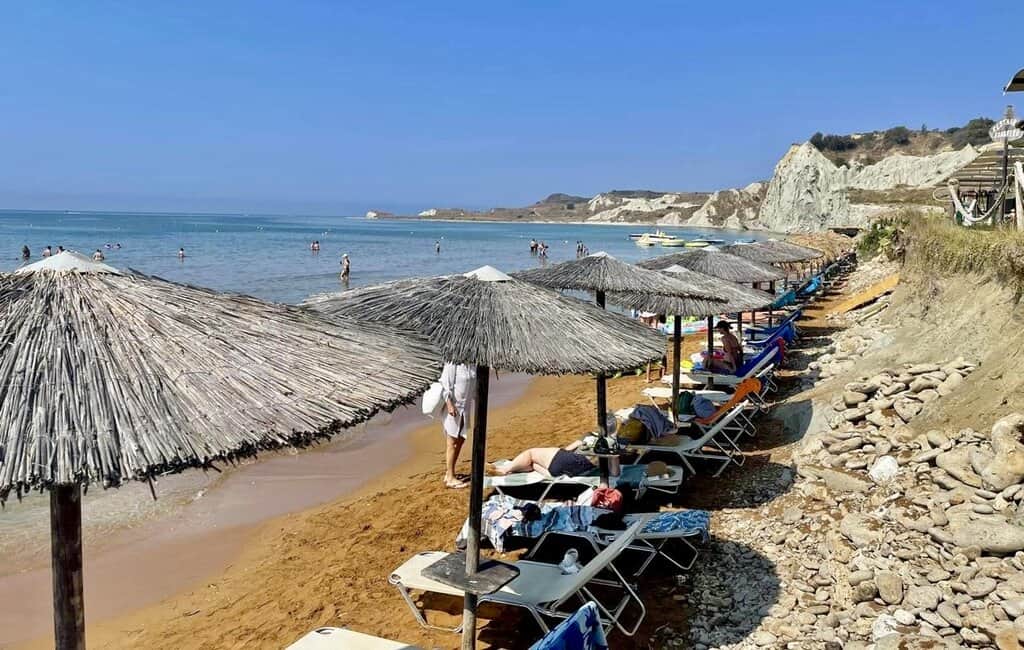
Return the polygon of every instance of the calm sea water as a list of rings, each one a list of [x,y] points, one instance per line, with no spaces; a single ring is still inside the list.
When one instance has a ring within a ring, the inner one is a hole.
[[[267,300],[295,303],[312,294],[339,290],[340,256],[348,252],[352,266],[350,286],[360,286],[407,277],[466,272],[487,263],[505,271],[521,270],[543,263],[527,251],[531,237],[549,244],[548,264],[575,258],[575,240],[583,240],[591,252],[605,251],[629,262],[679,249],[638,248],[627,235],[653,229],[636,226],[423,221],[411,220],[369,220],[359,217],[336,217],[46,212],[26,211],[0,211],[0,271],[9,271],[20,265],[20,249],[27,244],[35,261],[47,245],[91,254],[97,248],[104,249],[109,264],[196,285],[250,294]],[[690,239],[708,237],[730,240],[757,237],[747,232],[686,228],[663,228],[668,232]],[[308,248],[313,239],[321,242],[321,252],[314,256]],[[186,250],[184,262],[177,259],[179,246]],[[118,251],[103,248],[107,244],[122,244]],[[435,241],[441,241],[441,254],[435,254]]]

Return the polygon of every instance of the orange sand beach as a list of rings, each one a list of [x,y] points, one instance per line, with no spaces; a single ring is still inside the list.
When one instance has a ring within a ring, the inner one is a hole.
[[[193,579],[173,596],[128,613],[104,614],[102,606],[87,607],[87,640],[91,648],[265,648],[286,646],[317,626],[342,626],[431,648],[457,648],[459,635],[421,629],[387,579],[389,572],[418,550],[450,549],[467,511],[468,491],[444,489],[441,484],[443,449],[434,423],[411,432],[409,460],[349,496],[240,531],[241,552]],[[490,459],[508,457],[528,446],[568,444],[591,426],[594,418],[594,381],[587,377],[544,377],[533,379],[522,398],[490,410],[488,452]],[[515,631],[516,615],[491,623],[479,634],[482,647],[527,647],[540,633],[524,638]],[[608,381],[609,408],[617,408],[637,402],[644,377],[626,377]],[[162,561],[145,567],[144,580],[181,572],[196,558],[167,545]],[[637,639],[643,639],[667,620],[681,620],[683,607],[649,615]],[[48,632],[20,647],[44,648],[52,645]],[[87,575],[116,568],[93,560],[86,563]],[[461,614],[458,602],[453,615],[437,614],[439,623]],[[689,337],[687,348],[699,346],[701,337]],[[468,452],[460,470],[468,473]]]

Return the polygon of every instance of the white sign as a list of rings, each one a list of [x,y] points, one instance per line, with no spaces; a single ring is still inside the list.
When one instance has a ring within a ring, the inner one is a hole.
[[[997,122],[990,129],[989,134],[991,139],[995,142],[1002,140],[1011,141],[1024,137],[1024,130],[1017,127],[1019,120],[1015,115],[1012,106],[1008,106],[1005,112],[1004,119]]]

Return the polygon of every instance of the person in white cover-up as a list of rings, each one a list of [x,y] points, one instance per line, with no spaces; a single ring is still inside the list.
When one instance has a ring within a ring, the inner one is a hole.
[[[455,476],[455,467],[469,427],[469,415],[476,389],[476,368],[473,366],[448,362],[444,366],[439,382],[442,387],[442,398],[444,402],[444,413],[442,423],[446,441],[445,468],[444,484],[450,488],[463,488],[467,485]]]

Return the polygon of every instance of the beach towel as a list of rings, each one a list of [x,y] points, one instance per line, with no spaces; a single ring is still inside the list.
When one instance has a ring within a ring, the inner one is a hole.
[[[587,602],[579,610],[560,624],[531,647],[530,650],[610,650],[602,628],[597,607],[594,602]]]
[[[672,532],[677,532],[687,535],[693,535],[700,534],[703,543],[708,542],[710,522],[710,512],[702,510],[684,510],[678,511],[661,513],[647,522],[641,531],[640,536],[662,534]]]
[[[674,430],[672,423],[664,414],[661,410],[651,405],[640,405],[635,407],[630,417],[634,418],[642,422],[652,438],[656,439]]]
[[[537,538],[549,531],[578,532],[586,531],[598,517],[612,511],[588,506],[545,503],[538,504],[532,501],[522,500],[500,494],[494,495],[483,504],[481,515],[481,535],[490,541],[493,547],[500,552],[505,552],[504,542],[509,537]],[[531,521],[523,515],[523,507],[536,506],[539,510],[539,518]],[[469,535],[468,520],[464,524],[456,540],[457,546],[461,547]]]

